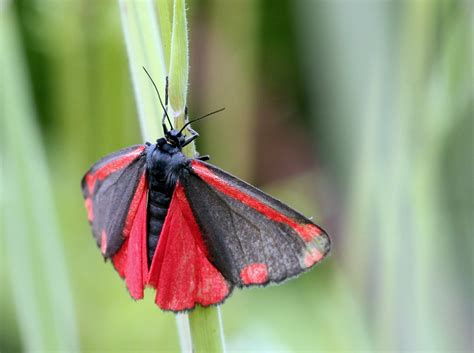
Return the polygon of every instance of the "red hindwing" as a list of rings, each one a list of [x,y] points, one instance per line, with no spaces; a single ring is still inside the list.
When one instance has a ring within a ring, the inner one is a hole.
[[[157,249],[153,259],[149,275],[148,284],[157,289],[156,302],[163,310],[181,311],[193,308],[197,304],[205,306],[221,302],[230,294],[230,287],[222,275],[209,261],[206,247],[203,242],[201,232],[195,220],[181,184],[178,183],[175,188],[171,202],[160,237]]]

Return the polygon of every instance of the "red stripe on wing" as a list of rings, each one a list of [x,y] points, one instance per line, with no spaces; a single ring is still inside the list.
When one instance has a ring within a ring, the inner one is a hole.
[[[201,233],[185,195],[183,186],[178,183],[175,188],[158,244],[151,266],[147,283],[157,290],[155,301],[158,306],[164,310],[181,311],[193,308],[197,303],[206,306],[222,302],[228,295],[230,291],[229,287],[223,276],[208,260],[206,247],[202,239]]]
[[[96,182],[104,179],[111,174],[123,168],[129,164],[141,154],[145,148],[145,146],[141,146],[128,153],[110,161],[92,173],[86,174],[86,182],[88,187],[89,193],[93,193]]]
[[[142,199],[145,198],[145,204],[147,199],[146,194],[147,196],[147,188],[148,182],[147,184],[146,174],[144,173],[141,177],[138,184],[133,198],[130,204],[125,223],[123,232],[123,236],[126,237],[129,235],[133,225],[139,207],[143,201]],[[147,212],[145,207],[145,214]]]
[[[323,230],[312,224],[302,224],[297,222],[293,219],[276,210],[259,200],[233,186],[228,182],[217,175],[202,163],[193,159],[192,164],[192,168],[194,172],[205,181],[216,189],[253,208],[270,219],[288,225],[294,229],[304,241],[308,242],[312,241],[315,237],[323,234]]]
[[[128,212],[123,234],[126,239],[117,253],[112,258],[113,263],[120,276],[125,279],[126,284],[131,296],[135,299],[142,299],[148,273],[147,254],[147,182],[145,172],[140,179]]]

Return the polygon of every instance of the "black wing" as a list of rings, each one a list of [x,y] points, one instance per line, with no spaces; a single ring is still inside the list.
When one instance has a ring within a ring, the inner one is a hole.
[[[325,231],[297,212],[252,186],[209,164],[193,159],[187,171],[180,179],[193,212],[202,233],[211,261],[227,280],[238,286],[261,285],[271,282],[278,283],[297,275],[319,262],[328,254],[330,247],[330,240]]]
[[[138,203],[132,200],[139,198],[136,194],[144,192],[146,186],[142,186],[138,192],[137,186],[145,181],[146,161],[146,145],[136,145],[118,151],[103,158],[95,164],[91,168],[83,177],[81,184],[89,219],[95,239],[104,256],[109,258],[115,254],[121,246],[130,229],[133,218],[137,210]]]

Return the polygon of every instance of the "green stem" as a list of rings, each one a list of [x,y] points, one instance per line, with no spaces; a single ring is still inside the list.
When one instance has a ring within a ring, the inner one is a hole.
[[[162,115],[161,108],[150,81],[141,68],[146,67],[156,84],[162,97],[164,97],[164,86],[167,73],[167,61],[171,40],[170,30],[171,26],[168,7],[168,0],[158,0],[158,15],[160,22],[159,28],[155,14],[154,2],[150,0],[143,1],[119,0],[122,27],[125,40],[136,101],[142,135],[145,140],[151,142],[164,135],[161,126],[161,119]],[[181,348],[183,352],[191,351],[192,345],[188,319],[187,315],[177,315],[176,319]]]
[[[164,92],[164,86],[167,68],[169,67],[169,114],[174,120],[174,127],[179,128],[184,126],[189,66],[188,41],[185,0],[174,0],[172,23],[170,23],[169,4],[168,0],[158,0],[158,15],[161,25],[157,24],[152,0],[138,1],[119,0],[123,31],[126,43],[137,106],[143,137],[149,141],[162,135],[161,126],[161,111],[150,82],[142,71],[144,65],[155,80],[160,92]],[[182,352],[223,352],[223,339],[219,308],[211,308],[197,308],[189,315],[191,326],[187,314],[181,314],[176,316]],[[195,151],[195,144],[191,144],[183,151],[187,157],[194,157]],[[170,61],[167,66],[167,57]]]
[[[197,307],[194,311],[189,314],[190,325],[193,342],[194,353],[211,353],[224,352],[225,350],[220,307],[209,307],[205,308],[201,307]]]
[[[185,0],[175,0],[174,3],[171,42],[170,65],[170,71],[169,75],[170,83],[169,89],[170,109],[170,115],[174,117],[175,123],[175,128],[179,129],[185,124],[185,112],[189,72],[189,63],[188,40]],[[186,156],[190,157],[194,157],[195,153],[195,145],[191,142],[183,151]]]
[[[169,72],[170,57],[171,47],[171,35],[173,0],[156,0],[160,30],[163,48],[165,61],[167,72]]]
[[[180,128],[184,123],[184,112],[186,104],[189,66],[188,40],[187,29],[187,23],[185,9],[185,0],[174,0],[173,18],[171,39],[170,68],[169,78],[170,80],[169,91],[170,107],[170,112],[175,119],[176,124],[180,124],[175,128]]]
[[[188,41],[187,25],[185,4],[184,0],[174,0],[170,61],[170,83],[169,87],[170,111],[175,120],[175,128],[181,128],[185,122],[185,112],[188,82],[189,64]],[[224,351],[222,323],[220,319],[220,307],[212,307],[206,308],[198,307],[189,314],[189,318],[193,352],[211,353]],[[187,157],[194,157],[195,153],[195,146],[193,142],[183,151]]]

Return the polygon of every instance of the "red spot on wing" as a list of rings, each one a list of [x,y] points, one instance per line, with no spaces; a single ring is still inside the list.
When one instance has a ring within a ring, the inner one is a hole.
[[[202,239],[201,233],[185,195],[182,185],[178,183],[175,188],[171,202],[160,237],[158,245],[152,262],[148,279],[148,284],[157,289],[155,301],[159,307],[165,310],[181,311],[194,307],[197,303],[206,306],[221,302],[229,293],[229,287],[222,275],[210,262],[207,257],[207,251]]]
[[[244,284],[260,284],[265,283],[268,279],[268,270],[266,265],[262,263],[254,263],[249,265],[242,269],[240,276]]]
[[[102,230],[101,237],[101,242],[100,246],[102,254],[104,254],[106,253],[107,245],[107,235],[105,231],[106,230]]]
[[[324,257],[322,253],[315,248],[311,248],[306,254],[303,261],[304,265],[308,268],[310,267],[321,260]]]
[[[129,164],[140,155],[140,153],[144,150],[145,146],[141,146],[126,154],[112,160],[101,167],[94,172],[86,175],[86,181],[89,191],[89,193],[93,193],[96,182],[104,179],[111,174],[123,168]]]
[[[145,174],[143,174],[136,189],[127,217],[126,224],[124,228],[124,235],[126,238],[120,249],[112,258],[113,263],[117,271],[121,277],[125,278],[126,285],[133,299],[142,299],[148,273],[147,254],[147,190],[146,186],[147,184]]]
[[[93,205],[92,201],[88,196],[85,200],[85,206],[87,210],[87,216],[89,221],[92,222],[94,217],[93,214]]]
[[[288,225],[294,229],[304,241],[308,242],[312,241],[315,237],[322,234],[322,230],[313,224],[300,224],[293,219],[281,213],[255,198],[231,185],[207,168],[203,163],[193,160],[192,165],[193,170],[205,181],[220,191],[253,208],[270,219]]]

